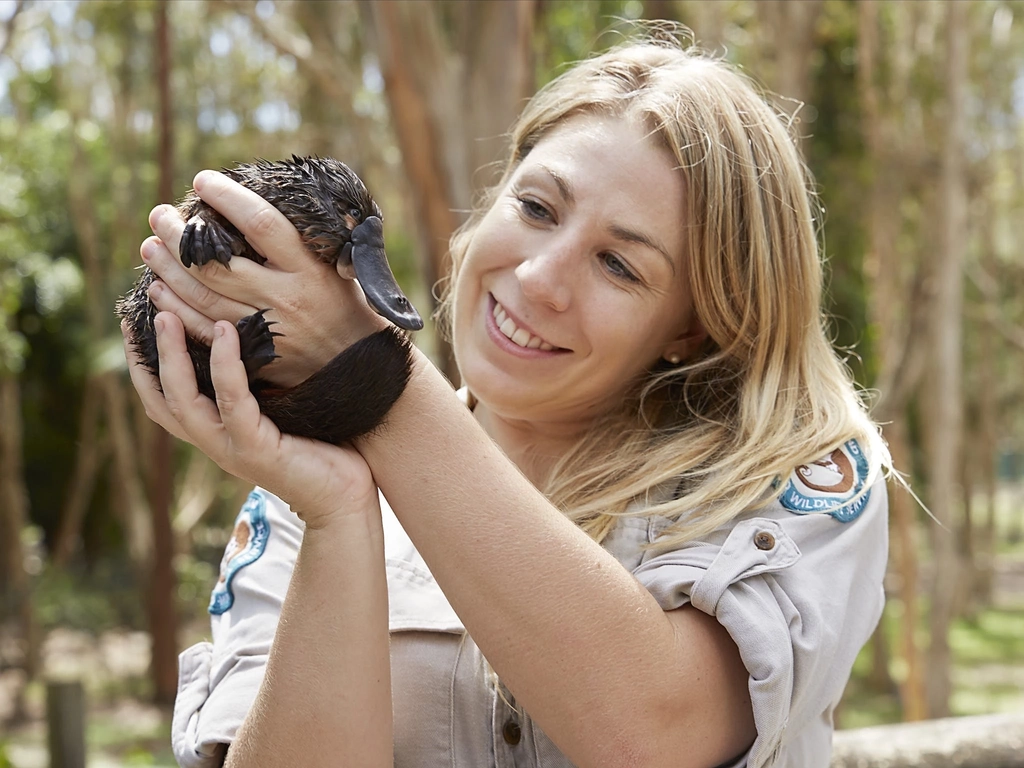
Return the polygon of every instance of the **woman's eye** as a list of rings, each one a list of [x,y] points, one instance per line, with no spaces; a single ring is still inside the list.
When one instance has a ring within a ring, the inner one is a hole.
[[[616,276],[627,280],[631,282],[638,282],[638,279],[619,257],[612,253],[604,253],[603,258],[606,266],[611,273]]]
[[[538,220],[547,220],[551,218],[551,213],[544,205],[532,199],[524,197],[518,197],[520,207],[524,215],[531,219]]]

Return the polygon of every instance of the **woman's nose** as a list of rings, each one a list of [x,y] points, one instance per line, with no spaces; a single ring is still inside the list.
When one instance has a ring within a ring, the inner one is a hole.
[[[539,303],[546,304],[557,311],[563,311],[570,306],[575,273],[578,267],[569,256],[566,248],[558,250],[550,249],[526,258],[515,268],[515,273],[520,283],[523,294],[527,299]]]

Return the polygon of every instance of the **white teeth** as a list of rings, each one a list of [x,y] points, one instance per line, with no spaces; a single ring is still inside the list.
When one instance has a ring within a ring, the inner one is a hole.
[[[526,331],[522,329],[517,329],[514,333],[511,338],[514,342],[520,346],[527,347],[528,343],[531,339],[531,335]]]
[[[514,343],[522,347],[547,351],[555,349],[552,345],[545,342],[539,337],[534,336],[524,329],[518,328],[497,301],[492,313],[499,330]]]

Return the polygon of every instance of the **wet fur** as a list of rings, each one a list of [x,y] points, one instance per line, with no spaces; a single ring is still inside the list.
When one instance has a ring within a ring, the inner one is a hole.
[[[352,345],[299,386],[283,391],[258,375],[260,369],[276,358],[273,342],[275,334],[261,312],[238,321],[242,359],[249,377],[250,387],[262,410],[285,433],[341,444],[378,429],[406,386],[411,370],[410,344],[405,334],[394,327],[382,330]],[[277,207],[297,229],[305,245],[324,262],[335,264],[352,237],[346,213],[358,211],[360,221],[368,216],[382,217],[379,209],[357,176],[346,165],[331,159],[293,157],[291,161],[273,162],[262,160],[223,171]],[[176,206],[189,225],[182,239],[181,257],[185,266],[216,260],[228,266],[231,257],[241,256],[263,264],[265,260],[254,251],[239,231],[192,191]],[[153,320],[157,312],[146,292],[157,276],[147,267],[131,291],[117,302],[116,315],[128,321],[128,337],[146,369],[158,377],[159,365]],[[210,372],[210,347],[192,338],[185,339],[200,393],[215,398]]]

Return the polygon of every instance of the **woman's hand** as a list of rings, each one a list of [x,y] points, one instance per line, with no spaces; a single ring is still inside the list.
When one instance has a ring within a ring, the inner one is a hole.
[[[262,414],[248,387],[247,377],[239,355],[238,334],[231,323],[221,321],[212,325],[211,375],[217,395],[216,404],[198,392],[193,367],[185,345],[184,327],[176,314],[161,311],[155,321],[163,394],[158,390],[152,376],[140,366],[137,358],[126,345],[132,378],[149,416],[175,435],[195,445],[229,473],[263,487],[285,500],[310,529],[322,527],[338,515],[363,514],[377,509],[377,489],[368,465],[355,449],[282,434],[271,420]]]
[[[265,368],[262,375],[280,386],[296,386],[353,343],[388,325],[369,308],[356,281],[342,278],[334,267],[318,260],[305,249],[297,231],[279,211],[257,195],[220,173],[202,170],[192,182],[198,195],[235,225],[267,263],[263,266],[244,258],[232,258],[229,270],[215,262],[186,270],[178,256],[179,243],[185,223],[173,206],[160,205],[150,213],[150,224],[156,236],[142,243],[143,260],[160,278],[149,293],[156,308],[179,316],[190,336],[212,345],[215,320],[234,322],[261,309],[268,308],[267,319],[277,323],[275,345],[279,358]]]

